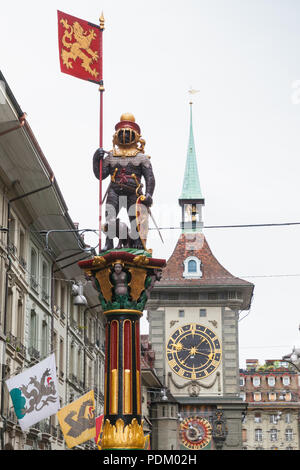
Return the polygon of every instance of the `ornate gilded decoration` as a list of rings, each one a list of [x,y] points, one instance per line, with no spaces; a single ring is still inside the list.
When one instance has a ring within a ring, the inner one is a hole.
[[[93,258],[92,265],[92,266],[96,268],[97,267],[101,268],[102,267],[106,265],[106,261],[104,257],[102,256],[96,256]]]
[[[123,392],[124,397],[123,410],[124,414],[131,414],[132,412],[132,407],[131,402],[132,404],[131,395],[131,376],[132,378],[131,370],[125,368],[124,373],[124,394]]]
[[[64,47],[61,51],[61,55],[63,62],[67,69],[73,68],[73,64],[77,59],[81,59],[81,67],[93,77],[97,78],[99,74],[97,70],[91,67],[93,63],[98,61],[99,57],[98,52],[91,48],[91,44],[94,39],[96,39],[96,33],[92,28],[88,31],[84,30],[82,26],[76,21],[71,26],[66,19],[61,18],[60,22],[65,29],[62,39],[62,44]]]
[[[125,426],[123,421],[120,417],[113,426],[107,418],[105,421],[101,443],[102,449],[144,449],[145,441],[142,424],[140,426],[136,418],[133,418],[132,422]]]
[[[103,13],[102,11],[100,18],[99,17],[100,29],[102,30],[106,29],[104,28],[105,20]]]
[[[117,414],[118,410],[118,370],[114,368],[111,372],[111,384],[110,388],[111,392],[110,399],[110,414]]]
[[[112,291],[113,285],[110,281],[110,269],[106,269],[100,270],[96,272],[95,276],[98,281],[99,285],[101,285],[101,288],[102,294],[104,298],[107,302],[112,300]]]
[[[120,156],[124,158],[129,157],[135,156],[139,153],[144,153],[145,140],[141,138],[139,126],[135,122],[135,117],[130,113],[123,113],[120,118],[120,122],[116,126],[116,131],[113,137],[113,148],[112,152],[114,156]]]
[[[145,255],[138,255],[140,256],[136,256],[133,260],[133,263],[137,265],[138,266],[147,266],[149,263],[149,258]]]
[[[103,312],[106,315],[113,314],[111,313],[117,314],[124,315],[124,313],[128,313],[137,315],[141,316],[142,314],[143,313],[139,310],[129,309],[110,309],[112,310],[107,310]]]
[[[145,280],[147,275],[146,270],[141,269],[132,267],[133,268],[129,268],[129,271],[131,275],[131,280],[129,284],[131,291],[131,298],[136,301],[140,298],[141,294],[145,288]]]

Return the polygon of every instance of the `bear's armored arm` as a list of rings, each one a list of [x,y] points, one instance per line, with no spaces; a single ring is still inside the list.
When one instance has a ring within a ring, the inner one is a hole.
[[[155,179],[151,164],[150,163],[146,165],[142,165],[142,174],[145,180],[146,186],[145,191],[145,195],[146,199],[142,202],[147,206],[151,206],[152,204],[152,197],[154,192],[155,186]]]
[[[101,149],[97,149],[93,157],[93,171],[96,178],[99,179],[100,173],[100,162],[101,158],[103,161],[102,170],[102,180],[109,176],[110,172],[110,168],[108,163],[108,159],[109,155],[104,159],[103,159],[104,155],[104,151]]]

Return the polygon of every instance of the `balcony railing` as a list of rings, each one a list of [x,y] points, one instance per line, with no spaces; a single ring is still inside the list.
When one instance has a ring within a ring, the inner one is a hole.
[[[36,359],[37,361],[40,357],[40,352],[36,350],[32,345],[28,350],[29,356],[30,354],[31,359]]]
[[[53,435],[51,436],[57,437],[58,433],[58,431],[57,427],[52,425],[51,428],[51,432],[49,432]]]
[[[8,333],[6,337],[6,342],[18,352],[24,356],[26,355],[26,348],[17,337],[16,337],[10,333]]]
[[[47,422],[40,422],[40,428],[41,432],[49,434],[51,434],[51,427],[49,423]]]
[[[46,292],[48,291],[42,290],[42,300],[48,304],[49,304],[49,299],[50,297],[48,293]]]
[[[37,281],[32,276],[30,280],[30,285],[32,289],[34,289],[37,293],[38,291],[38,285],[39,285]]]
[[[10,243],[9,247],[8,245],[8,250],[10,254],[12,254],[16,256],[17,252],[17,247],[12,243]]]
[[[27,266],[27,263],[23,257],[20,257],[19,262],[21,266],[22,266],[25,270]]]
[[[86,346],[91,347],[95,346],[94,345],[94,341],[93,343],[85,334],[84,341],[86,345]]]

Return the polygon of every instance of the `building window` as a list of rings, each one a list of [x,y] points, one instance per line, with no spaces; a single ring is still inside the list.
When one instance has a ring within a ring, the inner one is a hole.
[[[243,401],[246,401],[246,393],[245,392],[241,392],[240,394],[240,398],[241,397]]]
[[[258,428],[256,429],[255,430],[255,441],[257,442],[261,442],[263,440],[263,436],[262,429]]]
[[[46,302],[47,303],[49,303],[49,279],[48,266],[45,261],[43,261],[42,266],[42,300]]]
[[[278,430],[273,428],[273,429],[270,430],[270,440],[273,441],[277,441],[278,437]]]
[[[13,292],[11,288],[8,288],[7,303],[7,307],[6,326],[6,330],[11,333],[12,327],[13,308]]]
[[[293,430],[289,428],[287,428],[285,432],[285,435],[286,441],[292,441],[293,439]]]
[[[65,286],[62,281],[61,288],[61,297],[60,301],[61,303],[60,308],[61,306],[61,312],[66,313],[65,307],[66,303],[66,291]]]
[[[17,322],[17,337],[22,343],[23,337],[23,332],[24,328],[23,323],[23,316],[24,318],[23,311],[24,311],[23,307],[23,303],[19,298],[18,302],[17,315],[18,313]]]
[[[179,316],[178,314],[179,318],[183,318],[185,315],[185,314],[184,310],[179,310]]]
[[[240,377],[240,386],[244,386],[245,384],[245,378],[241,376]]]
[[[282,379],[283,385],[286,386],[290,385],[290,377],[288,376],[283,376]]]
[[[58,363],[58,356],[57,339],[57,335],[56,331],[53,331],[52,338],[52,344],[55,356],[55,362],[57,366]]]
[[[32,248],[31,250],[30,263],[30,273],[31,277],[30,282],[32,288],[36,290],[37,290],[38,286],[37,277],[38,274],[37,269],[37,255],[36,251]]]
[[[290,413],[286,413],[285,416],[285,423],[290,424],[291,422],[291,415]]]
[[[275,385],[275,377],[273,376],[269,376],[268,379],[268,385],[272,387],[276,386]]]
[[[275,401],[276,399],[276,393],[275,392],[271,392],[270,394],[269,392],[269,400],[271,401]]]
[[[273,424],[277,424],[279,419],[280,419],[280,415],[278,414],[274,415],[276,414],[272,414],[271,416],[270,414],[270,423]]]
[[[77,356],[77,377],[80,382],[81,380],[81,351],[82,350],[78,349]]]
[[[59,366],[60,374],[61,376],[64,370],[64,341],[61,337],[60,339],[60,343],[59,360]]]
[[[254,392],[254,401],[261,401],[261,393],[259,392]]]
[[[31,312],[30,321],[30,347],[36,348],[37,346],[37,317],[35,311],[32,310]]]
[[[207,316],[207,312],[206,309],[200,309],[200,317],[206,317]]]
[[[184,268],[183,277],[188,278],[200,278],[202,277],[201,264],[201,260],[194,256],[190,256],[184,260]]]
[[[44,320],[43,319],[42,326],[42,349],[41,347],[43,357],[45,357],[47,355],[48,351],[48,326],[46,321]]]
[[[257,423],[261,423],[262,421],[261,414],[259,413],[255,413],[254,418],[254,422]]]
[[[20,228],[19,241],[19,261],[20,263],[23,268],[26,268],[25,249],[25,234],[24,230]]]
[[[291,401],[292,400],[292,396],[291,392],[287,392],[285,395],[285,400],[287,401]]]
[[[260,385],[260,377],[256,376],[254,377],[253,378],[253,386],[255,387],[259,387]]]
[[[190,260],[188,263],[188,272],[191,273],[196,273],[197,271],[197,264],[195,260]]]

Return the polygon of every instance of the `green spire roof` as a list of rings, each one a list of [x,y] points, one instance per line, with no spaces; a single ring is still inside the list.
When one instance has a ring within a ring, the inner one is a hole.
[[[201,190],[199,177],[196,156],[195,146],[194,141],[192,119],[192,103],[190,103],[190,126],[189,141],[187,155],[183,185],[181,194],[180,199],[189,199],[193,200],[198,199],[203,199]]]

